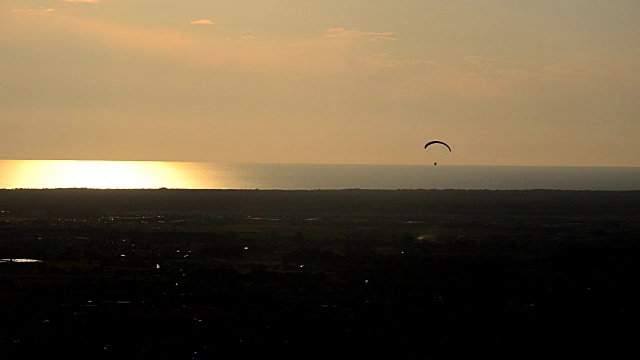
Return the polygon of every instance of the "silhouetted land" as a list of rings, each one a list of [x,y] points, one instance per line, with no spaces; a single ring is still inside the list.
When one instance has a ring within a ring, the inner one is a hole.
[[[324,190],[313,191],[175,190],[0,190],[0,259],[37,259],[41,262],[0,261],[0,359],[42,355],[89,359],[232,359],[266,357],[306,359],[385,357],[396,359],[450,358],[462,354],[519,357],[526,355],[594,354],[602,350],[612,357],[618,351],[637,356],[640,291],[640,191],[620,191]]]

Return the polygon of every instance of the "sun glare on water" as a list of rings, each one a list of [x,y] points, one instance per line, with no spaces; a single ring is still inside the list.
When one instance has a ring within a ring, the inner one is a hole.
[[[190,187],[189,180],[184,175],[180,163],[155,161],[102,161],[68,160],[33,160],[29,161],[16,161],[11,172],[15,186],[9,184],[8,188],[82,188],[105,189],[130,189],[159,188],[163,187],[172,188],[186,188]]]

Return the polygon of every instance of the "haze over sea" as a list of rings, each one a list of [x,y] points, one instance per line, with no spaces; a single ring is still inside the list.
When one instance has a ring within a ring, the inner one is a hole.
[[[576,190],[640,190],[640,167],[558,167],[536,166],[458,166],[442,164],[408,165],[265,164],[231,164],[196,162],[132,161],[41,160],[0,160],[0,188],[5,189],[92,188],[99,189],[146,189],[163,188],[186,189],[258,189],[263,190],[374,189],[390,190],[401,189],[472,189],[505,190],[541,189]]]

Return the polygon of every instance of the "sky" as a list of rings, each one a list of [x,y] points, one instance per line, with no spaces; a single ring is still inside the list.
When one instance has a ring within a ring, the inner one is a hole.
[[[199,0],[1,0],[0,9],[0,159],[139,160],[262,163],[385,164],[422,164],[434,162],[453,165],[640,166],[640,0]],[[452,151],[437,146],[423,147],[430,140],[446,141]]]

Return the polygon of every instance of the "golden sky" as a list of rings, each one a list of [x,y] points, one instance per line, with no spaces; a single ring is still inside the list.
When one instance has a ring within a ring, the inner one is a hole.
[[[422,164],[432,161],[424,144],[433,139],[447,141],[453,152],[436,156],[442,164],[484,165],[640,166],[640,0],[272,0],[1,0],[0,13],[0,159],[143,160],[279,163]]]

